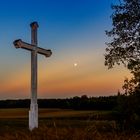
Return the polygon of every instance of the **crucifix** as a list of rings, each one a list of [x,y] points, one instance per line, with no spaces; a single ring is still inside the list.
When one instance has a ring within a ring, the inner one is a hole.
[[[38,128],[38,112],[37,95],[37,54],[41,54],[47,56],[45,57],[50,57],[52,53],[51,50],[48,50],[38,47],[37,38],[37,28],[39,27],[37,22],[34,22],[30,24],[31,30],[31,44],[24,42],[20,39],[16,40],[13,42],[16,48],[21,48],[31,51],[31,101],[29,113],[29,129],[32,130],[35,128]]]

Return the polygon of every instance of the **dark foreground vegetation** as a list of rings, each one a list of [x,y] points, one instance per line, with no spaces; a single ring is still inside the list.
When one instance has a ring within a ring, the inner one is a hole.
[[[11,131],[10,127],[9,130],[7,127],[7,133],[3,133],[0,137],[1,140],[140,140],[140,136],[139,133],[127,133],[121,132],[123,133],[109,132],[100,132],[95,128],[84,129],[80,128],[76,129],[78,128],[49,128],[45,126],[39,128],[34,130],[31,132],[27,130],[23,130],[23,131],[18,130],[11,132]]]
[[[110,112],[98,111],[80,111],[53,109],[41,109],[39,112],[39,128],[34,130],[31,133],[28,128],[28,110],[26,109],[1,109],[0,112],[0,140],[114,140],[139,140],[140,138],[140,133],[139,131],[129,130],[121,131],[119,130],[116,122],[112,120],[106,120],[106,118],[104,118],[104,114],[108,114]],[[95,119],[91,117],[93,116],[98,116],[100,113],[101,118],[97,118]],[[6,117],[4,119],[2,116],[3,112]]]

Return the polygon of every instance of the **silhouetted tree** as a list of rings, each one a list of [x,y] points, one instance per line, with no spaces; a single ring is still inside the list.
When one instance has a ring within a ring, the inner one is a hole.
[[[113,13],[111,17],[112,19],[112,23],[113,27],[110,31],[106,31],[106,34],[113,39],[112,40],[110,43],[107,43],[108,47],[106,48],[105,61],[105,65],[107,65],[109,69],[110,68],[111,68],[116,64],[120,65],[122,63],[130,70],[133,75],[133,77],[130,82],[131,84],[133,81],[133,84],[135,88],[140,87],[140,0],[123,0],[117,5],[112,5]]]
[[[112,41],[109,43],[107,43],[107,45],[105,57],[105,65],[109,68],[111,68],[116,64],[120,65],[121,63],[125,65],[124,66],[128,68],[133,75],[132,79],[131,80],[125,79],[124,82],[123,89],[125,90],[125,95],[124,95],[120,96],[118,96],[118,105],[116,109],[116,111],[118,115],[118,119],[120,122],[120,124],[124,124],[121,122],[125,122],[123,128],[125,125],[127,129],[131,127],[135,124],[136,120],[140,120],[140,116],[137,110],[139,110],[140,104],[140,99],[137,98],[140,93],[140,0],[121,0],[118,5],[112,5],[113,13],[111,17],[112,19],[112,23],[113,27],[110,31],[106,31],[107,37],[111,37]],[[130,95],[127,97],[124,96],[126,95]]]

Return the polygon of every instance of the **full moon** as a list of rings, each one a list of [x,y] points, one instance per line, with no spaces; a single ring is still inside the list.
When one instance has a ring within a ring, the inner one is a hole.
[[[74,65],[76,68],[78,64],[76,63],[74,63]]]

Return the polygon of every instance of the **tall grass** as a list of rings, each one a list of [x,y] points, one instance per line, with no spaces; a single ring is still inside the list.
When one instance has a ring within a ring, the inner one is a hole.
[[[117,126],[115,122],[111,119],[106,119],[109,112],[95,111],[82,111],[62,110],[45,110],[45,109],[40,111],[39,128],[35,129],[31,132],[28,129],[28,114],[27,110],[22,110],[22,111],[18,109],[12,110],[8,109],[10,110],[0,110],[0,140],[140,140],[140,132],[121,132],[117,130]]]
[[[34,129],[31,133],[28,129],[20,130],[12,130],[9,128],[7,128],[7,130],[0,134],[0,140],[140,140],[140,133],[137,133],[139,132],[133,134],[131,133],[121,132],[117,133],[117,132],[111,130],[110,132],[99,132],[96,127],[97,126],[92,126],[85,128],[78,128],[66,127],[58,128],[54,122],[54,127],[52,127],[42,126],[37,129]]]

